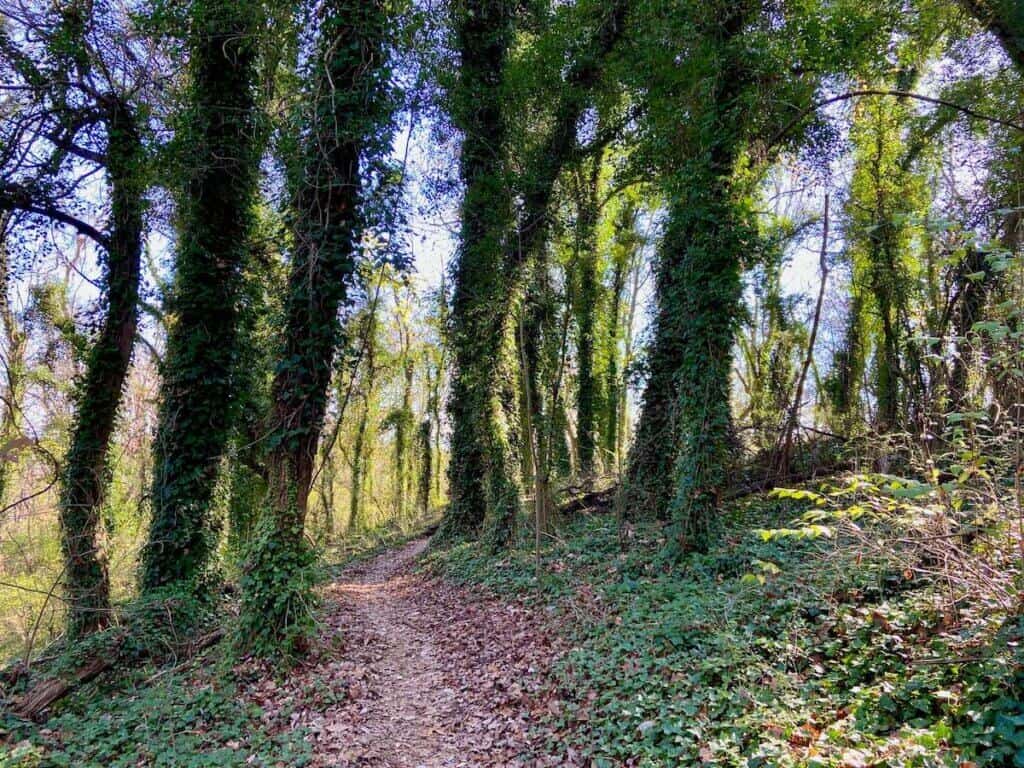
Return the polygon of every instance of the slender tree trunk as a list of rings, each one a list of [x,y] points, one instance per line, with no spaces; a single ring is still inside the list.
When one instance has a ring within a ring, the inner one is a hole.
[[[333,538],[335,527],[334,511],[335,505],[335,492],[336,468],[334,456],[326,453],[323,457],[323,469],[319,483],[324,512],[323,529],[324,538],[329,539]]]
[[[521,450],[522,481],[525,487],[534,485],[536,477],[536,465],[535,446],[536,438],[533,421],[534,381],[536,377],[531,370],[527,348],[525,314],[529,313],[528,306],[523,306],[515,332],[516,345],[521,365],[517,377],[520,432],[521,436],[520,444]]]
[[[414,370],[413,361],[411,357],[408,331],[406,330],[403,368],[404,376],[402,403],[395,424],[395,500],[396,516],[400,521],[408,516],[410,506],[412,478],[412,432],[414,417],[412,409],[412,393]]]
[[[633,335],[635,319],[639,301],[639,297],[643,267],[642,255],[639,250],[634,254],[630,268],[632,272],[632,283],[628,308],[625,324],[623,351],[623,372],[628,371],[634,360],[634,339]],[[624,381],[619,393],[617,443],[616,447],[620,470],[625,456],[625,447],[629,442],[629,431],[630,424],[627,417],[628,405],[628,391]],[[618,498],[623,498],[619,493]]]
[[[430,473],[432,486],[431,491],[433,503],[441,503],[441,480],[442,466],[441,435],[441,381],[443,374],[443,363],[440,362],[430,383],[430,393],[428,399],[428,410],[429,418],[434,426],[432,433],[433,446],[430,456],[431,460]]]
[[[362,522],[362,508],[364,484],[366,441],[370,408],[368,397],[364,397],[363,409],[360,416],[353,445],[353,453],[351,473],[350,519],[349,524],[355,531]]]
[[[23,330],[13,308],[13,278],[6,242],[6,229],[10,215],[4,211],[0,216],[0,320],[3,324],[3,330],[6,347],[5,351],[2,402],[0,409],[0,449],[4,454],[0,463],[0,507],[6,504],[11,467],[16,465],[18,451],[14,448],[15,442],[22,434],[22,401],[24,393],[24,378],[26,366],[27,336]]]
[[[109,481],[108,456],[123,388],[128,374],[137,327],[144,210],[143,151],[133,113],[126,105],[113,98],[109,101],[107,163],[111,194],[112,224],[105,267],[106,313],[100,334],[88,353],[85,372],[75,395],[76,414],[69,447],[64,462],[59,510],[66,588],[70,609],[70,628],[73,634],[87,633],[102,627],[109,618],[109,578],[97,537],[101,511]]]
[[[826,381],[826,393],[830,406],[831,428],[841,434],[847,434],[849,430],[859,419],[860,389],[865,367],[863,338],[863,300],[859,293],[855,293],[852,297],[841,344],[834,354],[832,364],[832,372]]]
[[[363,505],[367,457],[367,440],[372,399],[376,382],[376,320],[375,307],[371,307],[366,319],[367,326],[365,341],[365,371],[362,386],[362,408],[357,425],[353,449],[351,470],[350,527],[356,531],[363,522]]]
[[[420,470],[417,489],[417,504],[419,513],[424,517],[429,513],[431,505],[430,501],[432,485],[433,463],[432,428],[432,420],[428,417],[421,422],[418,432],[418,444],[420,456]]]
[[[602,448],[608,465],[614,468],[619,464],[618,444],[619,436],[619,415],[621,380],[619,346],[622,302],[625,283],[625,269],[623,264],[617,261],[613,266],[611,293],[611,306],[608,321],[609,325],[608,330],[609,360],[606,376],[606,396],[604,426],[602,438]]]
[[[957,351],[953,357],[948,386],[948,411],[962,412],[972,408],[969,393],[969,374],[981,343],[979,336],[973,329],[974,325],[980,318],[993,282],[993,275],[984,253],[977,250],[970,250],[966,255],[963,264],[957,269],[956,286],[959,293],[953,313],[953,333]],[[979,273],[985,275],[980,279],[972,279],[968,276]]]
[[[151,523],[143,557],[143,588],[149,591],[170,583],[194,581],[200,576],[215,543],[209,516],[218,471],[234,420],[238,302],[242,269],[248,257],[258,179],[260,146],[256,97],[258,23],[254,6],[232,0],[196,0],[191,7],[189,104],[180,120],[182,146],[188,146],[187,180],[178,194],[179,237],[175,281],[168,303],[169,325],[154,456]]]

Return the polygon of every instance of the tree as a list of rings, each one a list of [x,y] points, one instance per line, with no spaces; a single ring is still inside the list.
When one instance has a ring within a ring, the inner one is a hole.
[[[470,3],[456,13],[456,29],[461,67],[452,102],[453,121],[463,133],[461,164],[465,193],[462,206],[460,247],[452,309],[455,375],[449,406],[453,424],[452,459],[449,470],[452,501],[441,530],[444,536],[476,535],[487,520],[492,545],[501,546],[510,540],[518,504],[519,491],[509,440],[509,427],[501,410],[499,372],[508,369],[509,308],[519,292],[522,277],[544,247],[553,190],[566,164],[579,154],[578,125],[599,83],[607,60],[623,33],[628,3],[620,0],[607,7],[584,4],[571,11],[580,13],[593,29],[582,43],[568,47],[569,61],[548,120],[521,160],[522,169],[513,176],[510,166],[509,119],[505,111],[504,79],[515,20],[504,3]],[[521,200],[517,218],[512,215],[513,196]],[[538,346],[536,341],[526,341],[527,357]],[[531,321],[526,332],[540,327]]]
[[[177,242],[174,285],[166,307],[169,320],[154,457],[151,524],[143,558],[143,586],[148,590],[196,580],[202,573],[214,544],[210,510],[220,463],[234,423],[237,388],[238,302],[244,268],[249,257],[263,135],[256,87],[260,38],[260,6],[231,0],[196,0],[189,6],[188,53],[188,81],[176,123],[176,140],[181,178],[176,180]]]
[[[0,188],[0,207],[68,225],[101,248],[103,320],[85,355],[85,371],[74,392],[75,419],[61,477],[60,517],[65,586],[70,607],[69,623],[72,634],[88,633],[102,627],[109,618],[109,576],[97,537],[101,511],[109,482],[108,455],[124,384],[129,370],[136,335],[147,188],[146,155],[143,138],[145,105],[138,100],[154,73],[139,65],[130,41],[119,39],[118,30],[127,20],[119,11],[74,2],[32,22],[43,32],[41,66],[0,29],[0,59],[21,84],[26,102],[22,119],[5,138],[5,165],[9,179],[25,174],[26,168],[10,166],[21,148],[51,153],[42,170],[19,183],[9,181]],[[75,184],[57,178],[62,174],[82,174],[82,165],[104,170],[110,197],[109,224],[100,232],[64,209],[73,200]]]
[[[457,82],[451,94],[453,123],[462,131],[460,171],[464,186],[458,259],[455,266],[451,337],[455,372],[449,403],[452,431],[449,473],[451,501],[441,529],[442,536],[455,537],[477,535],[487,518],[505,525],[515,517],[519,496],[507,432],[495,384],[494,369],[502,364],[508,274],[507,240],[513,221],[508,172],[507,121],[503,111],[503,77],[513,30],[511,5],[504,0],[467,0],[454,8],[455,39],[461,63]],[[507,540],[508,530],[497,530],[494,538]]]
[[[715,539],[718,504],[727,480],[732,441],[730,402],[733,341],[742,301],[741,270],[756,241],[749,204],[751,186],[778,150],[779,139],[796,141],[790,130],[780,137],[778,126],[807,128],[807,112],[822,72],[841,72],[872,49],[885,25],[858,9],[847,19],[843,6],[789,9],[776,16],[757,3],[667,3],[649,8],[647,33],[655,37],[644,48],[650,58],[648,65],[625,73],[643,108],[645,142],[639,158],[657,172],[667,212],[656,268],[657,307],[647,384],[637,436],[631,452],[627,491],[628,509],[674,520],[674,548],[706,550]],[[786,50],[801,49],[801,74],[781,79],[769,75],[785,65],[774,61],[771,41],[786,38]],[[839,49],[801,22],[804,13],[816,14],[846,45]],[[656,42],[664,35],[673,35],[688,52],[684,57]],[[682,106],[690,118],[681,128],[675,115]]]
[[[247,645],[266,652],[297,650],[310,626],[311,584],[308,571],[312,558],[304,539],[306,511],[340,331],[339,312],[349,301],[349,286],[355,273],[363,210],[365,176],[381,170],[375,165],[389,146],[391,119],[384,35],[389,21],[382,5],[374,0],[336,0],[323,7],[318,45],[311,67],[307,123],[303,129],[302,165],[294,198],[294,246],[285,310],[285,331],[273,387],[267,458],[268,512],[249,557],[243,588],[242,621]]]

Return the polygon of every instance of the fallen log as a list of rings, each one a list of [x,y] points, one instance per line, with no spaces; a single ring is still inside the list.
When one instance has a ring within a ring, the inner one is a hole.
[[[35,719],[45,711],[52,704],[65,696],[78,686],[90,682],[112,666],[115,655],[107,657],[95,657],[91,659],[69,676],[50,678],[42,681],[16,700],[12,708],[12,714],[24,719]]]

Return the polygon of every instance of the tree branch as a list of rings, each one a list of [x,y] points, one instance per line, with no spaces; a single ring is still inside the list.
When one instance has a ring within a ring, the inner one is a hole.
[[[0,210],[12,211],[17,210],[45,217],[76,229],[78,233],[86,236],[105,249],[109,249],[109,237],[97,229],[71,214],[67,213],[48,201],[41,201],[33,200],[31,194],[24,188],[9,187],[0,187]]]
[[[1018,131],[1024,132],[1024,126],[1014,122],[978,112],[972,108],[943,99],[901,90],[885,89],[858,89],[817,102],[803,110],[770,139],[767,145],[768,149],[774,147],[795,127],[807,116],[828,105],[867,96],[886,96],[912,99],[956,110],[971,117]]]

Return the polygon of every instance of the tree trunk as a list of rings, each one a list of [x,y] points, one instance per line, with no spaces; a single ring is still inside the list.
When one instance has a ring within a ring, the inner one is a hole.
[[[611,293],[611,306],[608,324],[609,365],[606,374],[606,386],[607,390],[604,425],[602,440],[602,448],[609,466],[617,469],[619,465],[618,443],[619,437],[619,411],[621,382],[619,345],[623,295],[625,284],[625,264],[618,260],[613,265]]]
[[[228,0],[198,0],[192,5],[189,104],[180,119],[181,145],[191,148],[186,160],[187,180],[178,193],[179,236],[175,282],[167,307],[172,320],[168,334],[154,453],[153,508],[148,540],[143,553],[143,588],[149,591],[171,583],[194,581],[200,576],[215,543],[208,516],[220,463],[234,421],[238,302],[242,270],[250,251],[250,237],[259,172],[260,130],[255,95],[257,74],[258,20],[253,6]]]
[[[417,496],[417,504],[419,513],[425,517],[430,511],[430,501],[432,485],[433,463],[432,428],[432,420],[428,417],[421,422],[418,432],[418,442],[420,457],[420,471],[418,479]]]
[[[112,224],[106,261],[106,314],[99,336],[88,352],[85,373],[75,394],[76,414],[68,451],[65,457],[59,510],[71,633],[82,634],[99,629],[109,618],[109,578],[97,537],[101,511],[109,481],[108,455],[122,393],[129,369],[138,321],[138,301],[145,202],[142,178],[142,148],[134,117],[127,105],[111,98],[108,119],[107,167],[111,193]]]
[[[357,426],[351,467],[351,488],[349,526],[355,531],[362,524],[367,445],[366,440],[369,427],[370,412],[376,377],[376,322],[375,307],[371,307],[366,319],[367,326],[365,340],[365,370],[362,396],[363,406]]]
[[[730,397],[734,335],[742,297],[740,261],[744,238],[741,221],[737,221],[725,176],[730,166],[723,160],[701,186],[690,186],[694,196],[687,200],[687,211],[697,225],[687,227],[692,233],[677,279],[673,310],[688,320],[680,346],[681,360],[675,374],[678,390],[675,406],[678,441],[674,469],[675,486],[670,508],[680,551],[706,551],[716,538],[718,525],[717,512],[722,490],[726,484],[731,440]],[[689,184],[699,184],[694,173]]]
[[[737,205],[733,175],[747,117],[741,99],[750,83],[745,61],[736,58],[732,43],[761,7],[755,3],[725,4],[721,17],[707,31],[708,40],[720,57],[712,88],[697,122],[699,152],[672,159],[662,180],[669,208],[657,277],[658,309],[650,375],[636,447],[631,457],[629,493],[643,511],[674,520],[674,549],[704,551],[714,542],[718,526],[718,504],[726,479],[732,440],[730,398],[734,337],[742,296],[740,265],[752,235]]]
[[[656,308],[653,339],[649,354],[649,367],[635,439],[630,449],[624,507],[628,516],[668,519],[673,487],[674,449],[679,442],[675,416],[678,391],[676,373],[683,355],[683,339],[686,332],[687,318],[677,309],[675,296],[682,272],[686,268],[685,255],[690,236],[686,229],[683,202],[670,200],[667,220],[656,263]]]
[[[449,469],[451,501],[439,534],[445,537],[477,536],[488,519],[492,543],[498,547],[510,539],[519,499],[496,372],[502,364],[507,308],[505,300],[511,275],[507,274],[506,239],[513,223],[506,154],[506,123],[502,112],[504,67],[512,36],[511,10],[505,0],[468,0],[456,18],[456,39],[462,66],[454,93],[453,119],[463,133],[460,167],[465,190],[461,214],[461,235],[452,312],[452,340],[455,370],[449,406],[452,424],[451,458]]]
[[[285,308],[286,324],[283,348],[274,381],[268,457],[268,517],[252,551],[243,583],[242,623],[247,629],[247,644],[263,654],[299,650],[313,622],[310,610],[312,579],[309,569],[313,556],[305,544],[304,528],[317,448],[323,426],[335,354],[340,340],[339,308],[348,301],[348,290],[354,271],[360,224],[361,154],[387,143],[381,139],[390,121],[383,92],[386,80],[383,40],[386,16],[375,0],[335,0],[322,9],[320,51],[314,71],[309,131],[303,158],[305,165],[295,196],[295,243]]]
[[[408,517],[411,497],[411,489],[413,477],[412,466],[412,433],[414,417],[412,409],[412,393],[414,370],[407,330],[406,330],[403,368],[404,378],[402,404],[395,421],[395,508],[397,520],[402,520]]]
[[[576,256],[579,279],[576,310],[578,359],[576,405],[579,460],[579,472],[585,478],[591,477],[596,472],[597,424],[598,395],[595,368],[595,330],[599,299],[598,259],[596,237],[598,210],[597,196],[601,159],[600,153],[593,160],[589,175],[579,183],[577,206],[576,237]]]

